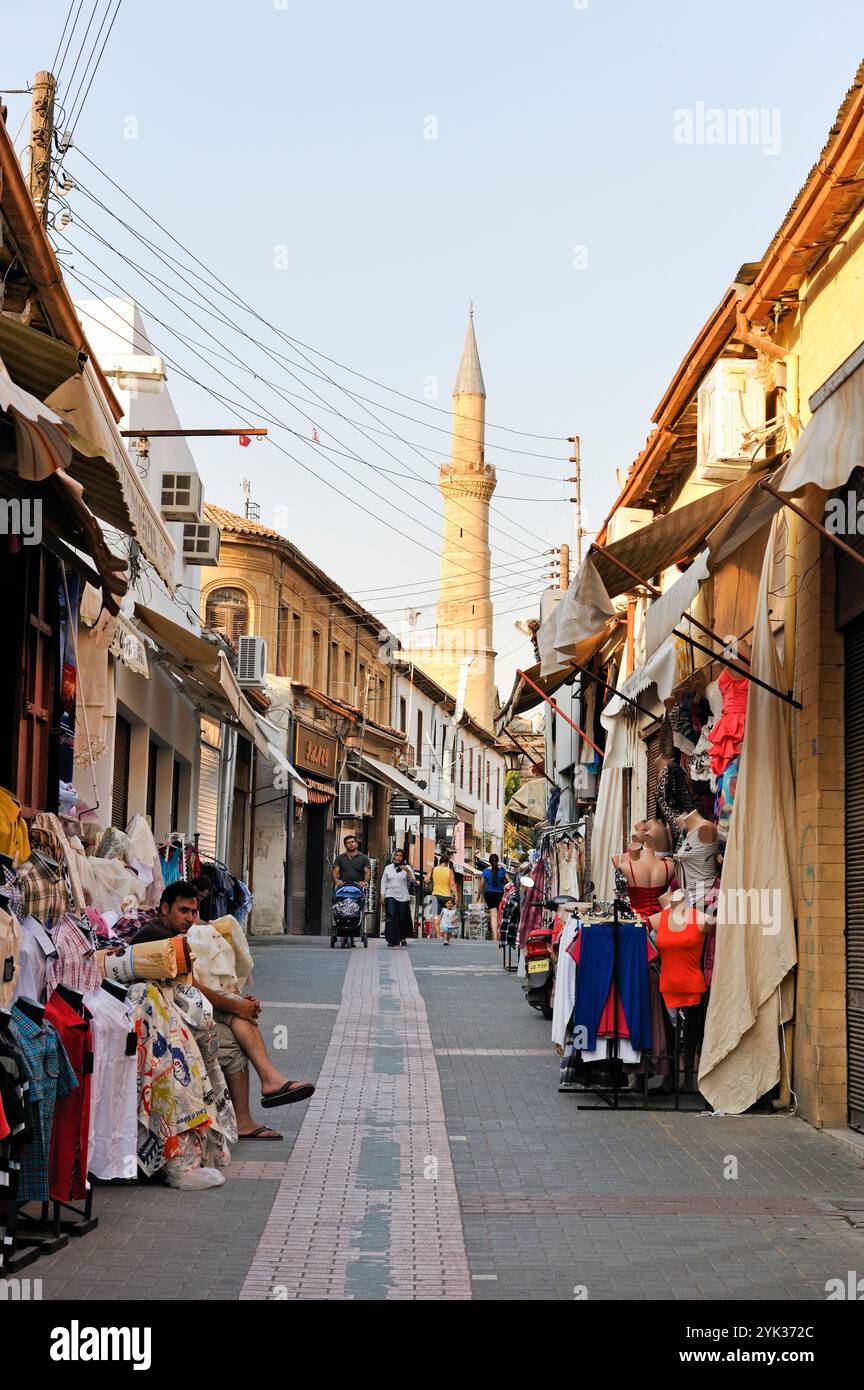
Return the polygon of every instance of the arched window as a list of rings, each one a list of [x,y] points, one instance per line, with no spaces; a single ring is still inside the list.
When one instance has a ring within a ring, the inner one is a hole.
[[[239,636],[249,634],[249,610],[247,595],[240,588],[217,588],[208,595],[206,605],[205,622],[206,626],[224,635],[231,644],[236,647]]]

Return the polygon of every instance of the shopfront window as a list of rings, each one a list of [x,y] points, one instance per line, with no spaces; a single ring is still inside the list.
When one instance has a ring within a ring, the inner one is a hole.
[[[247,595],[240,588],[220,588],[212,591],[207,598],[205,617],[205,626],[222,634],[236,648],[239,636],[249,634],[249,609]]]

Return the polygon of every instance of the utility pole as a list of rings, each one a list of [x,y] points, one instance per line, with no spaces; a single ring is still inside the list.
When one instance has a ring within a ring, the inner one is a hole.
[[[570,548],[568,544],[562,544],[560,548],[560,556],[559,587],[563,590],[568,590],[570,579],[569,562]]]
[[[48,71],[41,71],[35,75],[32,95],[30,152],[28,180],[30,193],[43,226],[47,223],[48,203],[50,188],[53,134],[54,130],[54,105],[56,89],[56,78]]]
[[[566,480],[576,485],[576,495],[571,499],[575,504],[575,535],[577,568],[582,562],[582,539],[583,535],[582,516],[581,481],[581,442],[579,436],[567,437],[573,448],[573,452],[568,461],[574,464],[574,475]]]

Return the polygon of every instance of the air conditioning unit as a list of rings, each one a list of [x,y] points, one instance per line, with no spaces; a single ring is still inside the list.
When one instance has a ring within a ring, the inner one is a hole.
[[[721,359],[707,376],[698,394],[697,477],[705,481],[724,482],[734,481],[745,475],[753,465],[755,450],[753,442],[744,442],[748,432],[765,426],[766,420],[766,392],[758,377],[758,364],[755,360]]]
[[[338,797],[336,815],[341,818],[352,818],[372,815],[373,809],[372,803],[373,795],[372,788],[368,783],[354,782],[340,782],[338,786]]]
[[[606,544],[610,544],[623,539],[651,522],[654,515],[650,509],[645,509],[626,507],[620,507],[612,514],[607,525]]]
[[[267,652],[267,645],[265,639],[259,636],[239,635],[238,643],[237,680],[240,687],[262,687],[265,683]]]
[[[203,502],[203,489],[200,477],[195,472],[167,472],[162,474],[160,508],[163,519],[169,521],[200,522]]]
[[[221,536],[218,526],[213,523],[186,523],[183,529],[182,553],[184,561],[189,564],[216,566],[219,562]]]

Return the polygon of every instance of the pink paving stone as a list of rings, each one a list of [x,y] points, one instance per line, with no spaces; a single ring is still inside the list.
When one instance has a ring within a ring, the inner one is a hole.
[[[405,956],[389,957],[373,943],[369,950],[352,957],[317,1090],[287,1164],[254,1165],[280,1168],[280,1188],[240,1297],[261,1298],[261,1290],[282,1284],[292,1298],[352,1298],[349,1274],[370,1259],[390,1298],[471,1299],[471,1286],[438,1075],[425,1008],[410,962]],[[400,1186],[392,1190],[360,1187],[359,1161],[364,1138],[374,1142],[383,1138],[399,1147]],[[370,1210],[389,1223],[391,1253],[383,1270],[380,1251],[358,1250],[363,1220]],[[394,1075],[374,1071],[376,1045],[401,1058],[404,1072]],[[424,1177],[425,1157],[432,1152],[439,1158],[438,1176],[433,1183]],[[400,1005],[401,1011],[378,1015],[381,995]]]

